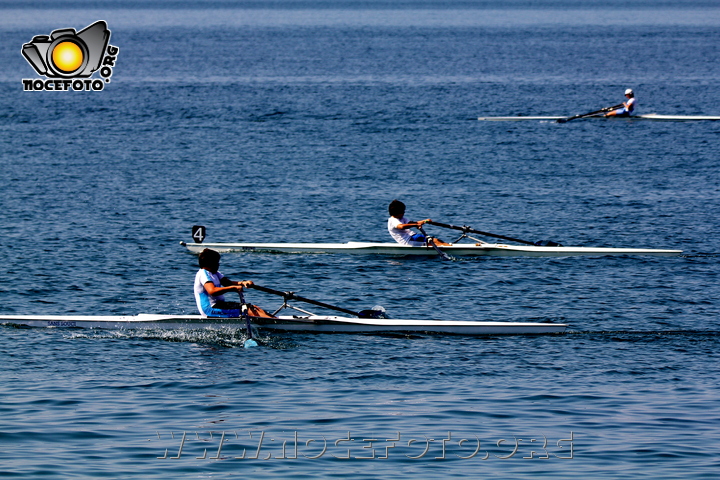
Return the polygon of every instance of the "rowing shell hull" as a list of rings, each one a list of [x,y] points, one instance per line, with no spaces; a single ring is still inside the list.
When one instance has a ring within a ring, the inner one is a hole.
[[[350,242],[345,244],[278,243],[180,243],[185,246],[192,252],[198,253],[207,248],[223,253],[236,252],[346,254],[414,255],[433,256],[439,253],[431,247],[414,247],[391,243]],[[650,255],[673,256],[681,254],[682,250],[590,247],[511,245],[501,244],[484,244],[477,246],[470,244],[457,244],[440,248],[446,253],[453,256],[523,256],[546,257],[579,256],[634,255]]]
[[[660,121],[720,121],[720,116],[699,116],[648,114],[626,117],[614,117],[594,116],[584,117],[581,119],[603,119],[618,120],[622,119]],[[483,121],[520,121],[524,120],[545,121],[554,121],[569,118],[558,116],[516,116],[512,117],[479,117],[478,120]]]
[[[464,335],[495,335],[563,333],[567,329],[567,324],[543,323],[419,320],[379,319],[366,319],[331,316],[280,316],[276,318],[255,318],[252,325],[262,330],[290,332],[343,333],[430,333]],[[201,329],[205,328],[220,329],[246,329],[244,318],[209,318],[196,315],[179,316],[142,314],[135,316],[50,316],[12,315],[0,316],[0,323],[34,327],[121,329]]]

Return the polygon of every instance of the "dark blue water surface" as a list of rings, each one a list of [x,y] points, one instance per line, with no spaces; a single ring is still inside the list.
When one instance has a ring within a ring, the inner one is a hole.
[[[264,335],[261,348],[243,349],[243,332],[111,331],[0,328],[0,476],[20,478],[468,478],[717,478],[720,435],[720,295],[718,257],[720,250],[720,122],[577,121],[573,122],[478,122],[477,116],[574,115],[621,102],[625,88],[636,89],[640,113],[720,115],[720,12],[716,2],[500,2],[278,2],[26,2],[0,2],[0,226],[0,314],[82,314],[195,313],[192,286],[197,259],[178,244],[196,223],[208,226],[208,241],[306,242],[388,241],[386,205],[396,197],[408,204],[408,214],[530,240],[550,239],[571,245],[682,249],[681,257],[474,258],[448,262],[439,259],[327,255],[226,254],[221,269],[228,275],[354,309],[383,305],[392,317],[565,322],[571,326],[565,335],[491,338],[434,336]],[[19,52],[24,43],[59,28],[82,28],[100,19],[106,20],[120,52],[110,81],[102,92],[22,92],[22,79],[38,77]],[[271,309],[278,300],[253,291],[250,299]],[[451,241],[454,233],[435,229],[431,232]]]

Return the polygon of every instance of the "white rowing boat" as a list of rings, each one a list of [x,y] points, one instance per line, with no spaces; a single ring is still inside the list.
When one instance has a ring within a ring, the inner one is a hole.
[[[236,252],[286,253],[346,254],[415,255],[428,256],[440,255],[433,247],[414,247],[392,243],[354,242],[340,243],[191,243],[179,242],[192,252],[198,253],[207,248],[223,253]],[[682,254],[682,250],[635,248],[588,247],[556,246],[516,245],[483,243],[479,245],[469,244],[457,244],[441,247],[442,251],[452,256],[520,256],[543,257],[629,255],[647,255],[674,256]]]
[[[494,335],[563,333],[567,329],[567,324],[549,323],[475,321],[412,320],[355,318],[323,315],[306,315],[304,316],[279,316],[275,318],[252,318],[252,325],[261,330],[288,332],[345,333],[426,333],[468,335]],[[221,329],[225,328],[246,329],[246,320],[242,318],[209,318],[198,315],[163,315],[142,314],[133,316],[24,315],[0,315],[0,323],[33,327],[119,329]]]
[[[645,114],[647,115],[638,115],[627,117],[613,117],[595,116],[597,115],[582,117],[587,119],[632,120],[668,121],[720,121],[720,116],[675,115]],[[526,120],[543,121],[554,121],[567,119],[569,117],[555,116],[503,116],[499,117],[479,117],[478,121],[522,121]]]

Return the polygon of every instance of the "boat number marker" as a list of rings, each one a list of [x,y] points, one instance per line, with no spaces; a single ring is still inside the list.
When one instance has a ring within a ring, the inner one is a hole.
[[[206,237],[206,228],[203,226],[196,225],[192,227],[192,238],[198,243],[202,243]]]

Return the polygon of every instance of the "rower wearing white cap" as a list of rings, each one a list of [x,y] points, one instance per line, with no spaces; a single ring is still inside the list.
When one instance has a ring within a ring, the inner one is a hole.
[[[606,117],[611,116],[630,116],[634,112],[636,101],[633,90],[631,89],[626,89],[625,94],[628,100],[625,102],[623,102],[623,107],[617,109],[609,112],[605,115]]]

